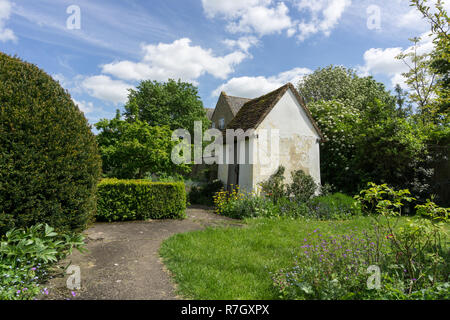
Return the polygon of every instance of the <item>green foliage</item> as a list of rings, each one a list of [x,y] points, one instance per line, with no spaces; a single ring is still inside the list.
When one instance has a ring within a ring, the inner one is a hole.
[[[158,127],[159,126],[152,127],[148,123],[138,120],[131,122],[121,120],[120,112],[118,111],[116,117],[111,120],[103,120],[95,125],[100,132],[97,137],[103,161],[103,170],[106,175],[110,177],[133,179],[142,179],[150,174],[160,173],[161,174],[173,173],[175,171],[184,172],[188,171],[188,167],[185,165],[176,166],[171,160],[171,152],[175,144],[172,140],[172,132],[168,126]]]
[[[219,180],[215,180],[199,187],[195,186],[192,187],[189,193],[189,202],[192,204],[197,204],[201,205],[214,206],[214,195],[219,192],[224,188],[223,183]]]
[[[298,170],[291,173],[292,178],[292,182],[287,188],[287,195],[292,198],[294,202],[299,203],[305,203],[309,201],[317,191],[318,187],[313,178],[302,170]]]
[[[309,104],[309,106],[327,140],[321,144],[321,173],[323,181],[333,184],[337,189],[349,193],[354,193],[368,182],[373,181],[418,189],[423,188],[423,183],[418,184],[419,173],[417,169],[427,155],[425,146],[426,136],[421,127],[406,119],[398,116],[398,112],[383,105],[379,100],[375,100],[363,112],[340,101],[323,101]]]
[[[243,198],[228,202],[225,206],[223,211],[223,215],[231,218],[238,219],[242,219],[260,217],[272,217],[277,216],[277,207],[270,200],[255,196],[248,195]]]
[[[343,235],[333,235],[323,234],[322,230],[317,229],[312,232],[302,241],[299,253],[295,260],[293,267],[280,270],[272,275],[274,285],[282,299],[323,300],[361,299],[368,291],[367,284],[368,275],[367,270],[368,266],[378,263],[375,244],[367,233],[361,233],[353,231]]]
[[[376,98],[384,105],[394,109],[396,99],[389,94],[382,83],[377,82],[370,77],[359,77],[354,70],[339,66],[331,66],[324,68],[319,68],[313,73],[305,77],[298,85],[298,89],[301,95],[305,100],[308,105],[315,102],[336,100],[342,102],[346,107],[364,112]]]
[[[337,279],[344,286],[348,284],[352,291],[340,296],[344,299],[450,299],[449,283],[441,282],[431,287],[418,289],[411,294],[402,290],[400,278],[395,277],[394,269],[404,274],[403,270],[387,268],[388,263],[380,265],[382,290],[367,290],[367,280],[371,274],[360,263],[377,259],[376,251],[389,252],[388,239],[384,238],[378,251],[373,229],[373,221],[371,217],[360,216],[353,219],[341,221],[319,221],[312,219],[301,219],[283,218],[271,219],[265,218],[249,219],[243,222],[246,227],[232,227],[210,228],[200,231],[176,235],[165,241],[160,251],[166,265],[174,276],[180,295],[187,299],[213,300],[275,300],[285,297],[276,289],[281,288],[274,283],[271,276],[282,270],[302,273],[305,269],[299,269],[307,262],[304,250],[308,250],[312,258],[312,248],[300,248],[306,245],[319,246],[325,240],[330,248],[333,240],[345,244],[336,251],[342,255],[333,259],[344,263],[338,267],[341,273],[326,274],[329,268],[319,268],[320,255],[314,254],[317,259],[313,270],[305,270],[317,284],[320,280],[319,275],[323,275],[332,280]],[[345,268],[346,262],[357,260],[345,250],[354,248],[371,255],[371,259],[362,257],[359,261],[361,278],[356,276],[356,264],[350,263],[350,269]],[[340,287],[330,283],[324,287],[331,288],[325,294],[331,298],[332,288]],[[306,299],[303,293],[290,299]],[[395,263],[395,256],[390,254],[380,256],[391,257]],[[403,225],[404,218],[400,218],[399,226]],[[331,250],[323,257],[331,257]],[[360,284],[350,279],[361,279]],[[299,283],[303,282],[303,278],[298,277]],[[349,255],[345,261],[344,253]],[[358,287],[364,290],[357,291]],[[295,261],[299,262],[297,268]]]
[[[295,202],[290,199],[283,197],[278,200],[276,204],[278,213],[279,213],[279,216],[286,217],[296,218],[303,217],[309,217],[313,216],[312,212],[308,205],[305,203],[301,203]]]
[[[97,183],[101,172],[101,162],[96,141],[87,120],[66,91],[46,73],[33,65],[0,53],[0,229],[0,235],[14,227],[25,227],[40,223],[46,223],[60,230],[83,230],[94,215],[96,206],[95,196]]]
[[[203,104],[198,95],[198,89],[190,83],[183,82],[170,79],[168,82],[162,83],[155,81],[142,81],[136,90],[130,90],[129,98],[125,108],[126,109],[125,116],[128,121],[140,120],[146,122],[151,126],[167,126],[172,130],[185,129],[192,133],[195,121],[202,121],[204,129],[208,128],[210,123],[206,116],[206,112],[203,107]]]
[[[360,196],[354,197],[361,202],[364,209],[368,212],[375,212],[374,218],[376,227],[377,244],[384,238],[388,239],[390,252],[396,258],[390,267],[405,271],[394,276],[402,281],[404,293],[411,294],[416,291],[429,288],[441,283],[448,281],[450,267],[449,263],[450,251],[445,247],[446,241],[446,236],[443,223],[447,221],[449,209],[440,208],[430,201],[423,205],[416,206],[419,216],[414,219],[407,219],[404,225],[397,228],[398,221],[402,213],[402,208],[406,203],[414,200],[408,190],[397,191],[385,185],[377,185],[370,183],[368,189],[361,191]]]
[[[430,25],[432,34],[434,38],[433,42],[435,46],[430,56],[431,58],[429,66],[436,78],[436,88],[435,92],[438,98],[433,103],[440,119],[441,124],[448,124],[449,119],[450,101],[450,42],[449,44],[450,38],[448,34],[449,28],[449,19],[448,14],[444,8],[442,0],[434,1],[434,10],[429,6],[427,4],[428,0],[411,0],[411,6],[416,7]]]
[[[270,199],[275,203],[277,203],[284,198],[289,198],[298,203],[306,203],[316,192],[319,187],[315,182],[312,177],[308,175],[301,170],[291,172],[292,181],[289,185],[284,182],[285,178],[285,166],[280,166],[274,174],[266,181],[260,183],[264,196]]]
[[[261,183],[262,191],[266,197],[270,198],[275,204],[282,198],[286,196],[286,186],[284,183],[284,179],[285,167],[280,166],[277,170],[268,180]]]
[[[311,103],[309,107],[326,139],[321,145],[321,175],[324,181],[334,184],[341,190],[348,190],[348,186],[353,184],[354,180],[352,167],[356,145],[356,139],[361,120],[361,112],[357,109],[353,107],[344,105],[341,101],[322,101]]]
[[[418,124],[410,117],[403,92],[397,91],[397,98],[389,93],[383,85],[368,77],[360,78],[354,71],[341,67],[329,67],[317,70],[299,83],[298,88],[306,100],[311,111],[326,139],[321,146],[321,173],[323,181],[334,185],[338,191],[354,194],[369,182],[388,183],[400,188],[409,188],[415,191],[422,190],[429,195],[431,193],[430,170],[423,165],[427,155],[426,144],[426,131],[422,124]]]
[[[12,229],[7,232],[0,242],[0,258],[3,262],[8,260],[13,267],[21,265],[20,261],[32,261],[36,264],[45,265],[56,262],[68,254],[72,253],[73,248],[82,248],[84,244],[83,242],[84,238],[82,235],[74,234],[68,234],[60,235],[53,228],[48,225],[39,224],[25,229]]]
[[[344,219],[348,219],[348,218],[361,215],[362,213],[361,207],[358,201],[356,201],[351,197],[341,193],[337,193],[329,195],[312,198],[308,203],[310,209],[310,213],[317,219],[323,220]]]
[[[423,217],[429,218],[433,220],[444,221],[448,221],[450,217],[450,208],[443,208],[438,206],[433,202],[432,202],[429,198],[426,203],[422,205],[418,205],[416,206],[417,214]]]
[[[142,180],[128,180],[104,179],[99,183],[98,190],[98,204],[97,221],[117,221],[144,220],[151,219],[180,219],[185,217],[186,201],[186,193],[184,183],[179,182],[171,183],[158,183]]]
[[[418,170],[423,161],[427,157],[426,144],[425,145],[426,137],[422,128],[405,119],[391,117],[387,117],[377,122],[373,119],[369,118],[365,118],[360,124],[363,129],[358,135],[355,144],[355,155],[350,167],[353,168],[354,185],[363,188],[365,184],[371,181],[378,183],[386,183],[394,186],[397,188],[409,188],[416,193],[419,190],[425,187],[423,182],[417,185],[413,184],[420,179]]]
[[[432,100],[437,88],[436,80],[437,80],[431,68],[431,64],[430,53],[418,54],[418,45],[421,39],[417,37],[409,40],[413,43],[412,50],[399,54],[396,58],[403,61],[405,63],[409,70],[401,75],[407,80],[405,82],[411,90],[409,97],[411,101],[417,104],[421,120],[425,122],[435,121],[438,116],[438,110],[432,106]]]
[[[415,200],[407,189],[397,191],[385,184],[381,185],[377,185],[374,183],[368,183],[368,189],[362,190],[358,196],[355,196],[355,199],[360,202],[363,210],[367,214],[377,214],[385,216],[402,216],[402,209],[406,202],[411,202]]]
[[[242,192],[238,186],[231,192],[223,191],[217,192],[214,198],[214,202],[216,209],[216,213],[234,219],[242,219],[260,217],[272,217],[279,216],[278,207],[269,199],[258,196],[254,193]]]
[[[11,229],[1,238],[0,245],[0,300],[30,300],[41,293],[48,294],[46,289],[40,290],[40,284],[47,279],[48,271],[54,263],[70,254],[73,249],[84,250],[84,239],[82,235],[76,234],[58,234],[51,226],[40,224],[24,229]]]

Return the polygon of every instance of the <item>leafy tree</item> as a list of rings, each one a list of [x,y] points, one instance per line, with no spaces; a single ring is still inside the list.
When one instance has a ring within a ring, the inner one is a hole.
[[[419,176],[417,169],[427,155],[426,146],[426,136],[422,128],[409,119],[386,117],[379,118],[376,123],[371,119],[367,117],[362,117],[360,124],[360,128],[355,140],[355,150],[353,162],[353,167],[354,173],[358,178],[355,182],[359,182],[358,189],[362,188],[367,182],[385,183],[397,187],[409,188],[415,192],[419,190],[415,189],[423,186],[423,176]],[[420,185],[414,186],[412,181],[422,182]]]
[[[40,223],[49,225],[61,231],[82,231],[94,216],[96,209],[96,193],[97,183],[101,173],[101,161],[95,137],[87,120],[66,91],[46,73],[34,65],[24,62],[17,58],[0,53],[0,234],[14,227],[18,228],[27,227]]]
[[[356,138],[359,131],[361,120],[361,112],[357,109],[351,106],[347,107],[340,100],[332,100],[328,101],[322,101],[311,103],[308,106],[317,122],[326,140],[321,145],[321,174],[323,182],[331,183],[340,190],[350,191],[357,186],[354,185],[357,180],[353,168],[356,145]]]
[[[392,96],[385,88],[383,84],[377,82],[370,77],[362,78],[356,75],[354,71],[341,67],[330,67],[320,69],[305,78],[303,82],[299,84],[299,89],[309,102],[308,106],[327,140],[321,144],[321,170],[323,182],[331,183],[339,190],[349,193],[353,193],[370,181],[389,183],[396,186],[408,183],[416,174],[412,164],[416,164],[424,154],[424,136],[421,130],[407,118],[409,114],[405,93],[398,87],[397,96]]]
[[[195,121],[202,121],[205,129],[209,126],[209,121],[206,116],[206,112],[200,99],[197,88],[189,83],[169,79],[168,82],[162,83],[155,81],[142,81],[136,90],[131,90],[129,96],[128,102],[125,106],[125,116],[126,120],[131,121],[140,120],[146,122],[151,126],[167,126],[172,130],[181,129],[188,129],[192,134]]]
[[[448,115],[450,108],[450,38],[448,33],[450,20],[441,0],[435,1],[435,9],[427,5],[428,1],[426,0],[411,0],[411,5],[417,8],[422,14],[425,19],[430,23],[432,35],[434,36],[433,42],[436,46],[431,54],[430,66],[437,78],[436,87],[436,92],[437,96],[436,103],[438,106],[438,111],[441,119],[441,123],[448,124]]]
[[[406,84],[410,87],[411,91],[408,98],[413,102],[417,104],[420,118],[423,122],[428,122],[433,121],[436,117],[437,110],[433,107],[433,101],[436,90],[436,76],[431,68],[430,54],[418,54],[418,44],[421,39],[417,37],[409,40],[413,43],[412,50],[399,54],[396,58],[403,61],[409,70],[401,75],[406,78]]]
[[[375,99],[380,100],[386,108],[395,109],[396,101],[395,97],[391,96],[383,84],[376,81],[371,77],[359,77],[354,70],[339,66],[331,66],[324,68],[319,68],[313,73],[307,76],[298,84],[297,89],[307,104],[314,102],[322,101],[339,100],[347,107],[351,107],[363,111],[368,108]]]
[[[412,113],[412,107],[411,103],[409,99],[409,95],[407,91],[402,89],[402,87],[398,84],[397,83],[394,89],[394,90],[396,98],[396,102],[398,110],[399,116],[404,117],[410,116]]]
[[[138,119],[132,122],[126,121],[121,119],[121,115],[118,110],[116,116],[113,120],[103,120],[96,124],[96,128],[101,131],[97,137],[103,160],[103,168],[104,172],[107,176],[127,179],[141,179],[146,177],[150,174],[164,174],[176,172],[180,172],[184,173],[189,170],[185,165],[177,166],[171,162],[171,154],[174,143],[171,139],[172,133],[171,129],[167,126],[150,126],[149,124]]]

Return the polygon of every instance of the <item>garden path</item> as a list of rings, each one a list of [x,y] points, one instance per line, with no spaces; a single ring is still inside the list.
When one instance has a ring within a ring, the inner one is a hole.
[[[163,241],[175,234],[198,230],[211,226],[231,225],[237,223],[236,221],[216,215],[204,208],[199,207],[187,209],[187,220],[173,220],[134,222],[106,223],[97,223],[85,232],[87,252],[83,254],[75,250],[73,254],[60,263],[66,266],[70,263],[81,268],[81,289],[76,291],[76,296],[72,297],[72,292],[66,286],[68,276],[61,275],[54,278],[47,284],[49,295],[43,299],[120,300],[169,300],[178,299],[174,285],[159,256],[158,251]]]

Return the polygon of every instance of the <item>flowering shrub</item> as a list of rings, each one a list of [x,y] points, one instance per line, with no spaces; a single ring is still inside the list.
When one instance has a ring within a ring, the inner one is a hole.
[[[298,203],[287,198],[282,198],[278,200],[277,205],[276,203],[279,213],[279,215],[294,218],[305,217],[309,217],[313,216],[313,215],[310,209],[307,204],[303,203]]]
[[[362,209],[374,218],[374,227],[371,233],[354,231],[345,235],[323,235],[317,229],[302,243],[293,267],[272,274],[275,287],[283,298],[292,299],[450,299],[450,251],[447,242],[448,237],[444,230],[444,224],[447,220],[449,209],[440,208],[431,201],[416,207],[418,216],[410,219],[399,221],[404,204],[414,200],[408,190],[397,191],[385,185],[380,186],[370,183],[368,189],[361,191],[360,196],[355,197]],[[368,266],[376,266],[381,270],[380,285],[377,289],[369,289],[367,283],[369,277]]]
[[[222,191],[215,194],[214,200],[217,214],[223,215],[231,218],[242,219],[256,217],[263,217],[278,216],[278,211],[276,205],[271,200],[260,197],[253,193],[243,192],[238,186],[231,192]]]
[[[354,163],[357,136],[360,122],[361,122],[361,111],[345,102],[336,100],[331,101],[320,101],[314,102],[308,105],[315,118],[326,140],[321,145],[321,173],[325,181],[329,181],[337,186],[339,190],[344,190],[348,191],[349,187],[355,185],[352,163]]]
[[[410,278],[409,272],[403,264],[398,262],[402,259],[396,252],[391,250],[392,235],[388,235],[383,239],[377,239],[375,226],[374,232],[361,232],[353,231],[343,235],[337,235],[321,234],[320,230],[315,230],[302,242],[292,267],[278,271],[272,275],[274,288],[278,291],[281,299],[313,299],[328,300],[361,299],[450,299],[449,269],[443,267],[436,272],[433,277],[429,267],[419,261],[415,262],[415,267],[428,278],[426,282],[424,278]],[[369,266],[376,266],[380,268],[380,287],[369,289],[368,282],[370,275]]]
[[[292,198],[295,202],[300,203],[305,203],[309,201],[314,195],[317,191],[318,187],[313,178],[309,175],[305,173],[301,170],[298,170],[291,173],[292,182],[287,188],[287,195]]]
[[[40,283],[44,281],[47,277],[49,268],[56,262],[72,252],[73,249],[83,250],[83,236],[79,235],[73,235],[57,234],[52,227],[40,224],[38,225],[24,229],[13,229],[6,233],[0,242],[0,300],[26,300],[32,299],[40,293],[44,294],[48,294],[48,289],[40,289]]]
[[[282,298],[289,299],[318,299],[322,300],[335,299],[346,299],[358,297],[357,293],[367,291],[368,266],[381,263],[379,252],[386,244],[377,245],[368,233],[358,233],[354,231],[345,235],[324,235],[318,229],[309,234],[310,238],[305,238],[300,247],[300,251],[292,268],[281,270],[273,275],[274,286],[279,292]]]

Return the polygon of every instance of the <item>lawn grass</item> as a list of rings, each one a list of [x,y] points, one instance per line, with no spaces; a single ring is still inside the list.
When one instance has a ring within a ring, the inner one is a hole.
[[[373,228],[373,220],[369,217],[359,217],[346,221],[323,221],[299,219],[259,219],[247,220],[244,227],[231,227],[211,228],[201,231],[177,235],[165,241],[162,246],[160,252],[167,267],[171,271],[178,286],[179,294],[186,298],[205,300],[255,300],[278,299],[277,293],[273,290],[270,272],[275,272],[282,268],[292,266],[295,248],[299,247],[304,239],[317,228],[323,234],[346,234],[350,229],[367,230]]]

